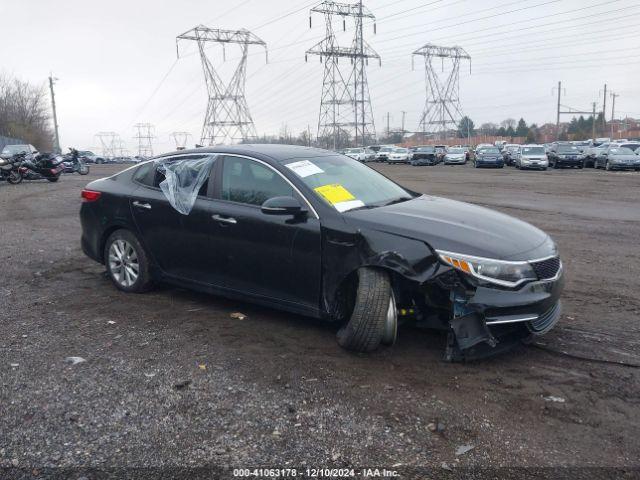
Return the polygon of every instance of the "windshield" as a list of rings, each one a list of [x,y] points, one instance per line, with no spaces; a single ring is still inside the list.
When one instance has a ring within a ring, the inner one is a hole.
[[[14,155],[20,153],[25,152],[29,153],[31,151],[28,145],[6,145],[2,151],[3,156],[4,155]]]
[[[306,160],[294,159],[285,166],[291,170],[309,187],[316,193],[318,197],[341,212],[358,208],[371,208],[413,198],[411,194],[374,170],[348,157],[328,156],[324,157],[317,157]]]
[[[393,149],[393,147],[383,147],[379,150],[382,152],[391,152]]]
[[[487,154],[496,154],[500,153],[500,150],[497,148],[493,148],[485,148],[481,149],[480,153]]]
[[[465,153],[464,149],[460,148],[452,148],[448,150],[449,155],[450,154],[461,154]]]
[[[427,152],[431,153],[435,152],[435,148],[433,147],[419,147],[415,150],[418,152]]]
[[[407,153],[407,149],[403,148],[398,148],[394,150],[394,153]]]
[[[640,147],[640,144],[627,144],[623,146],[626,148],[628,148],[635,151]]]
[[[609,150],[610,154],[615,155],[633,155],[634,151],[629,148],[624,147],[620,147],[618,148],[612,148]]]
[[[545,151],[544,147],[523,147],[522,154],[527,155],[544,155]]]
[[[558,147],[558,152],[565,153],[576,153],[578,152],[578,148],[574,146],[568,145],[563,145]]]

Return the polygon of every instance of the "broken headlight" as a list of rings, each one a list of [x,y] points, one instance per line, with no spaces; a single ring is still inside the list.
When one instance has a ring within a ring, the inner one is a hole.
[[[537,276],[529,263],[525,261],[507,261],[464,255],[446,251],[436,250],[441,260],[456,269],[474,277],[488,282],[507,287],[515,287],[526,281],[533,280],[537,280]]]

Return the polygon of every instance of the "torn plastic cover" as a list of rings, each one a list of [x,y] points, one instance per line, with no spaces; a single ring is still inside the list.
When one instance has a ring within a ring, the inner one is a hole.
[[[213,155],[202,158],[167,161],[158,160],[156,168],[165,175],[165,179],[158,185],[173,208],[183,215],[188,215],[191,211],[194,205],[199,192],[202,186],[208,179],[217,156]]]

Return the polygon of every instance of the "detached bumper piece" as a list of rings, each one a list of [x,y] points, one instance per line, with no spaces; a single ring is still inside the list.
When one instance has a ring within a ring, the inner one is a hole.
[[[461,361],[478,359],[501,353],[512,348],[518,344],[527,343],[534,335],[543,335],[552,329],[560,318],[562,307],[559,297],[563,287],[563,277],[554,278],[556,274],[560,274],[560,264],[551,259],[533,265],[540,279],[552,279],[543,280],[526,285],[519,290],[498,290],[479,286],[471,298],[452,291],[453,317],[449,322],[450,327],[445,356],[445,361]]]

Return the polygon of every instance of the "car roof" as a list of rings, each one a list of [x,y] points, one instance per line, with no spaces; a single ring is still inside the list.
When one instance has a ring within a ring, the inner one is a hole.
[[[277,162],[281,162],[289,159],[300,158],[335,156],[335,152],[317,148],[311,147],[277,144],[244,144],[240,145],[223,145],[181,150],[163,154],[154,158],[162,158],[175,155],[202,154],[210,153],[227,154],[233,154],[251,156],[259,155],[268,157]]]

